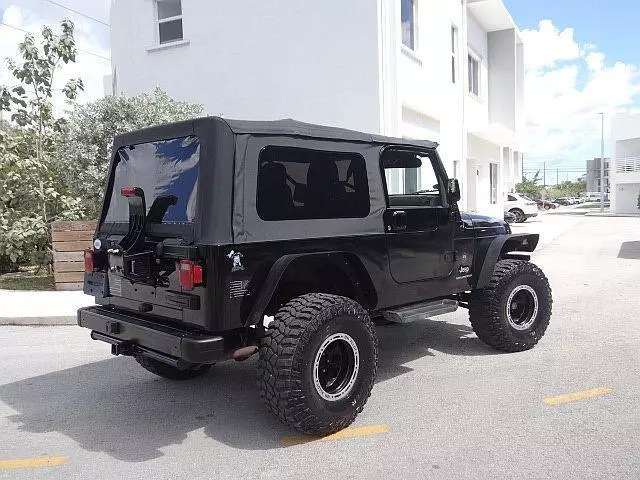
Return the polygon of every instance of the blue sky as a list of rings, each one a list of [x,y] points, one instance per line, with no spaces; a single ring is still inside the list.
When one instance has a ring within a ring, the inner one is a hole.
[[[640,2],[628,0],[591,1],[533,0],[503,0],[523,34],[527,67],[527,80],[525,92],[527,125],[525,167],[530,174],[545,163],[555,181],[555,168],[566,171],[560,178],[577,178],[585,167],[585,160],[600,155],[600,123],[597,112],[605,111],[605,157],[610,153],[609,120],[616,112],[640,109]]]
[[[541,19],[551,19],[556,27],[562,30],[569,27],[574,29],[576,41],[581,44],[593,43],[610,58],[640,66],[640,2],[631,0],[586,0],[582,1],[570,0],[503,0],[516,22],[521,29],[536,29]]]

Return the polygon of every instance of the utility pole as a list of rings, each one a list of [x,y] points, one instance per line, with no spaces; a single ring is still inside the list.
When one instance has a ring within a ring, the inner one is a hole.
[[[559,184],[559,168],[557,168],[556,171],[556,186],[560,185]]]
[[[604,113],[602,112],[598,114],[601,116],[601,147],[600,170],[600,212],[603,213],[604,211],[604,196],[605,198],[604,190],[605,186],[604,171],[605,171],[604,164]]]
[[[546,188],[546,162],[547,161],[543,162],[543,188]]]

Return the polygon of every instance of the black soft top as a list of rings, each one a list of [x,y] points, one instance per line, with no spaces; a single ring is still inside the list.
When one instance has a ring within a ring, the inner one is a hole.
[[[438,146],[436,142],[388,137],[345,129],[318,125],[288,119],[272,121],[256,121],[234,120],[211,116],[161,125],[119,135],[114,139],[112,164],[105,198],[109,199],[113,186],[114,158],[119,148],[131,145],[194,135],[200,139],[200,164],[197,212],[193,223],[157,226],[158,234],[172,234],[197,243],[218,245],[332,236],[384,234],[383,214],[386,207],[384,190],[379,165],[380,149],[388,145],[401,146],[432,150]],[[370,197],[370,212],[368,217],[285,221],[263,221],[256,213],[256,180],[258,173],[258,159],[261,149],[268,145],[301,146],[309,149],[357,152],[365,157]],[[98,229],[126,233],[127,225],[103,225],[108,206],[105,202]]]
[[[424,148],[436,148],[439,144],[426,140],[418,140],[398,138],[365,133],[357,131],[302,122],[291,119],[286,119],[271,121],[254,121],[222,119],[235,134],[256,134],[298,136],[322,139],[342,140],[356,142],[416,146]]]
[[[220,127],[222,123],[227,126],[232,133],[239,135],[244,134],[284,136],[292,136],[331,140],[340,140],[354,142],[401,145],[432,149],[438,147],[437,143],[432,141],[390,137],[351,130],[303,122],[291,119],[285,119],[269,121],[238,120],[209,116],[151,127],[123,134],[116,137],[113,145],[117,148],[124,145],[128,145],[191,134],[200,127]]]

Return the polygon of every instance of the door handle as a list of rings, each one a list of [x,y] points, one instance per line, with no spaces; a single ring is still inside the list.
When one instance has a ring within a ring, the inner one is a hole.
[[[407,226],[407,212],[398,210],[393,212],[392,217],[392,226],[395,231],[402,231],[406,230]]]

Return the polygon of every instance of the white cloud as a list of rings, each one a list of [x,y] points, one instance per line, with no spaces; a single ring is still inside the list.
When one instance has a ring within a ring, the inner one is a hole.
[[[613,63],[593,44],[580,45],[574,39],[572,29],[558,30],[550,20],[543,20],[537,30],[523,30],[522,36],[525,47],[526,76],[525,83],[525,107],[527,119],[527,162],[525,168],[537,167],[544,160],[552,167],[585,168],[585,159],[600,155],[600,122],[597,112],[604,112],[607,118],[619,111],[638,107],[637,99],[640,92],[640,71],[636,66],[618,61]],[[605,147],[609,151],[608,140]]]
[[[0,26],[0,84],[11,85],[17,83],[6,66],[5,58],[20,59],[17,46],[25,36],[24,30],[31,32],[38,38],[43,25],[49,25],[57,32],[61,20],[68,18],[74,21],[76,45],[78,50],[75,64],[62,65],[56,76],[54,88],[62,88],[68,79],[78,77],[82,78],[85,88],[78,100],[84,102],[102,97],[104,93],[103,84],[103,76],[110,74],[109,27],[52,4],[45,3],[40,0],[23,0],[19,5],[0,0],[0,11],[2,11],[2,22],[16,28]],[[109,0],[87,2],[82,0],[66,0],[64,5],[108,23]],[[58,112],[64,108],[64,100],[61,98],[54,103]]]
[[[531,70],[537,70],[546,67],[552,67],[558,62],[564,60],[576,60],[580,55],[580,48],[573,38],[573,29],[568,28],[560,32],[553,24],[551,20],[544,20],[539,23],[539,30],[523,30],[522,37],[526,45],[526,52],[525,59],[527,68]]]

